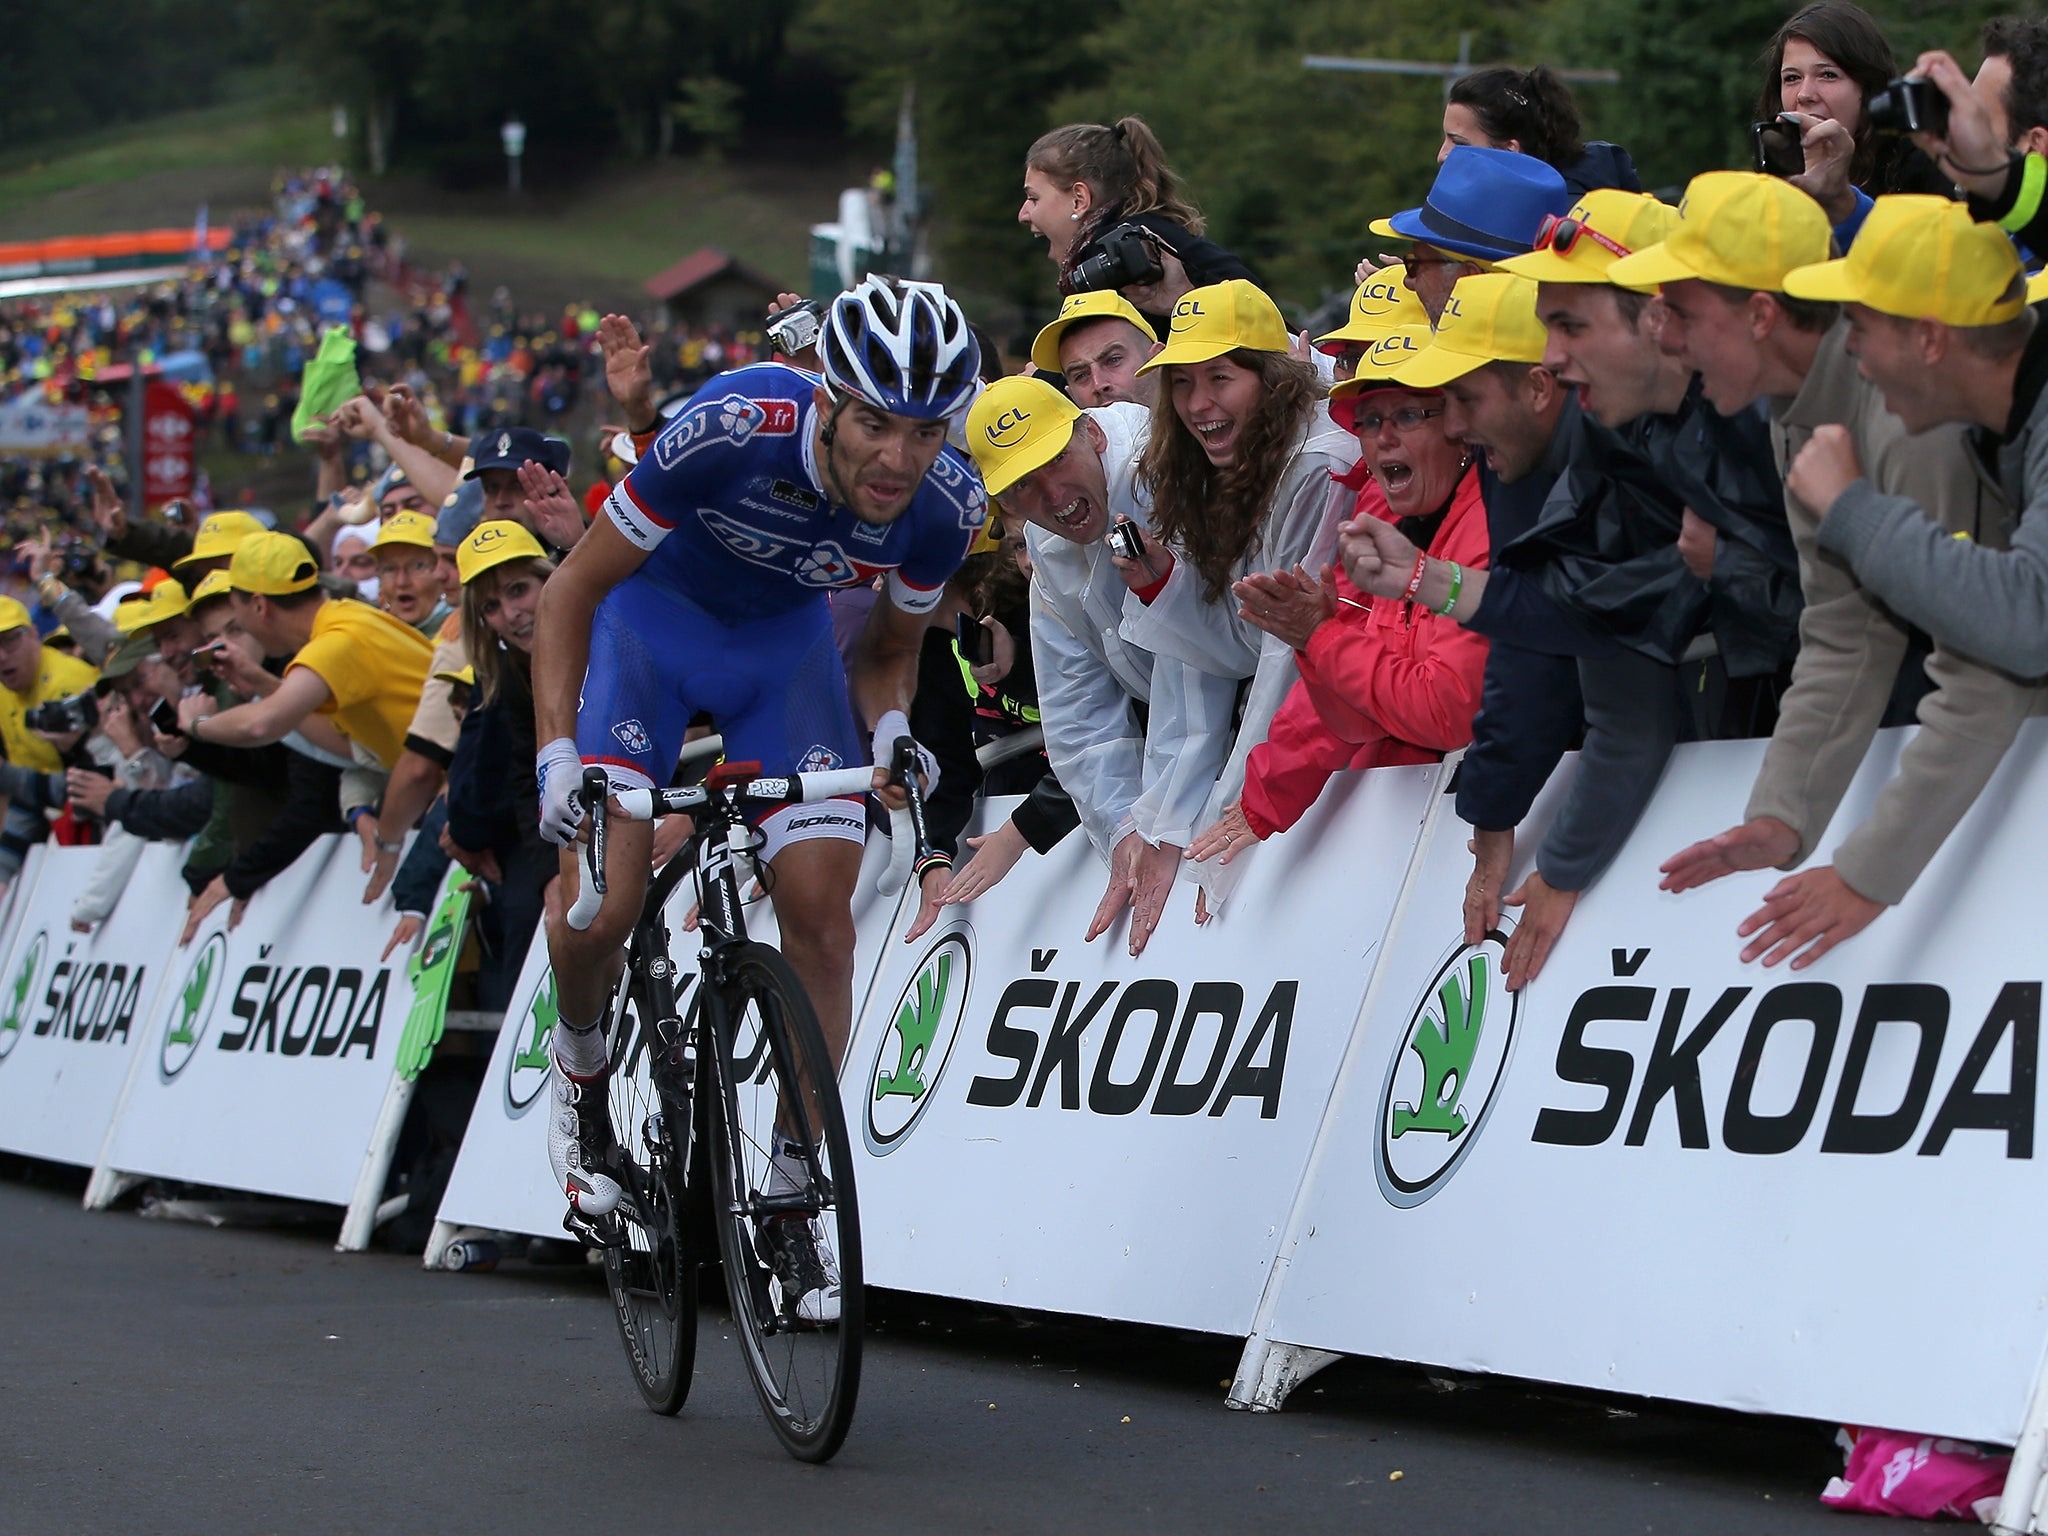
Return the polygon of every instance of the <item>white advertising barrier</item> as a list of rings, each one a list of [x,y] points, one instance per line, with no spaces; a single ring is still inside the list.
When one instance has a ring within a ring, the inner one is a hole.
[[[1106,883],[1106,869],[1084,837],[1072,834],[1044,858],[1026,856],[1000,885],[910,946],[892,938],[840,1079],[856,1147],[867,1279],[877,1286],[1230,1334],[1246,1332],[1441,770],[1434,766],[1341,774],[1295,830],[1256,850],[1226,910],[1201,929],[1193,924],[1193,884],[1180,881],[1143,956],[1129,956],[1127,919],[1091,945],[1083,939]]]
[[[144,1038],[176,937],[175,914],[182,912],[187,889],[179,873],[182,848],[155,843],[144,850],[112,915],[89,936],[70,930],[70,911],[93,877],[102,849],[40,846],[32,850],[19,882],[29,891],[16,908],[0,968],[0,1149],[91,1168],[99,1155],[133,1060]]]
[[[437,1214],[436,1226],[423,1259],[427,1268],[439,1267],[451,1242],[464,1229],[562,1237],[565,1196],[553,1181],[547,1156],[549,1046],[555,1018],[555,989],[543,932],[536,932]],[[889,840],[871,837],[853,907],[858,935],[854,1003],[858,1010],[874,975],[898,898],[880,896],[874,882],[888,862]],[[671,945],[686,1022],[697,1017],[698,934],[682,930],[681,921],[695,900],[694,882],[686,877],[668,903]],[[614,1059],[634,1083],[636,1100],[646,1102],[646,1042],[631,1011],[632,1033],[626,1042],[613,1041]],[[770,901],[755,901],[745,909],[749,938],[773,943],[778,933]],[[737,1057],[743,1065],[759,1058],[759,1039],[738,1041]]]
[[[101,1163],[110,1177],[148,1175],[339,1205],[348,1204],[382,1104],[411,1000],[404,953],[378,961],[395,920],[389,898],[367,907],[354,839],[323,837],[254,896],[239,927],[225,928],[226,906],[171,961]]]
[[[2048,722],[2034,722],[1903,906],[1804,971],[1740,963],[1735,929],[1779,878],[1775,870],[1737,875],[1678,896],[1658,891],[1660,861],[1740,819],[1763,743],[1682,746],[1634,836],[1576,910],[1540,978],[1518,997],[1502,989],[1499,935],[1468,948],[1460,931],[1468,830],[1441,804],[1288,1229],[1232,1401],[1276,1407],[1291,1374],[1275,1364],[1288,1347],[1387,1357],[1809,1418],[2011,1443],[2020,1429],[2048,1335],[2048,1228],[2034,1218],[2048,1187],[2037,1153],[2038,1062],[2044,952],[2036,890],[2048,847]],[[1811,867],[1866,814],[1894,768],[1903,732],[1881,735]],[[1515,877],[1523,875],[1568,775],[1560,774],[1523,830]]]

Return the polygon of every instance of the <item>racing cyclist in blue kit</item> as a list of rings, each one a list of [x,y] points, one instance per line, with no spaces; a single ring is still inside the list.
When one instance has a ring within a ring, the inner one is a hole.
[[[968,407],[978,387],[979,349],[958,306],[936,285],[872,276],[831,303],[818,342],[822,378],[779,363],[746,366],[714,377],[661,432],[542,591],[533,661],[542,833],[562,846],[560,899],[549,904],[546,935],[558,991],[549,1150],[554,1176],[580,1218],[614,1210],[622,1191],[603,1168],[612,1133],[603,1091],[609,1056],[602,1026],[650,875],[653,824],[617,819],[610,828],[603,907],[585,932],[565,923],[581,874],[574,841],[583,812],[576,798],[585,765],[603,766],[614,790],[667,786],[692,715],[709,712],[733,760],[758,760],[770,775],[884,762],[906,724],[926,621],[985,520],[985,495],[972,461],[946,443],[949,421]],[[836,1067],[851,1028],[855,933],[851,910],[867,822],[860,802],[840,800],[779,808],[760,821],[783,952],[809,993]],[[826,592],[886,579],[847,668],[835,646]],[[821,1280],[799,1303],[807,1321],[837,1320],[836,1265],[830,1252],[813,1252],[805,1269]],[[769,1193],[802,1187],[802,1157],[778,1145]],[[776,1242],[825,1246],[809,1230],[774,1234]],[[873,757],[856,732],[854,709],[873,725]]]

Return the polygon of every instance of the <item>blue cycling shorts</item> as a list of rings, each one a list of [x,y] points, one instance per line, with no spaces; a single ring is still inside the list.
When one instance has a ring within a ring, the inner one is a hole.
[[[790,612],[733,626],[714,618],[666,587],[630,578],[609,592],[596,611],[577,725],[577,746],[584,763],[606,767],[616,787],[667,786],[692,717],[707,712],[724,739],[724,755],[731,761],[759,761],[766,775],[823,771],[862,764],[870,755],[856,727],[825,597]]]

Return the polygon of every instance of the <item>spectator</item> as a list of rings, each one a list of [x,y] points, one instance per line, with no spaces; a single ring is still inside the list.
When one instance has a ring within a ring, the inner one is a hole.
[[[1250,845],[1295,825],[1337,769],[1431,762],[1469,742],[1481,691],[1487,641],[1408,597],[1369,600],[1341,569],[1318,577],[1300,566],[1242,580],[1233,587],[1245,619],[1294,648],[1300,675],[1266,736],[1248,757],[1242,796],[1191,845],[1190,858],[1228,862]],[[1402,386],[1368,366],[1367,374],[1333,390],[1329,414],[1359,438],[1363,451],[1359,469],[1342,478],[1357,493],[1352,518],[1391,522],[1409,543],[1469,571],[1485,568],[1488,552],[1484,507],[1470,453],[1444,433],[1442,394]]]
[[[1640,178],[1627,151],[1609,142],[1584,143],[1577,107],[1566,84],[1549,69],[1496,66],[1459,76],[1450,83],[1443,118],[1443,139],[1437,157],[1440,164],[1460,145],[1513,151],[1539,159],[1558,171],[1575,197],[1599,187],[1641,192]]]
[[[1172,340],[1145,368],[1165,372],[1137,476],[1152,499],[1158,546],[1146,538],[1144,556],[1165,561],[1164,575],[1153,576],[1139,561],[1119,563],[1134,596],[1126,602],[1124,633],[1138,645],[1217,678],[1250,679],[1230,755],[1199,816],[1190,822],[1148,802],[1136,822],[1150,845],[1181,849],[1239,795],[1245,762],[1296,678],[1293,648],[1242,619],[1228,599],[1231,584],[1251,574],[1326,563],[1348,493],[1333,479],[1356,463],[1358,445],[1318,408],[1321,394],[1312,368],[1289,355],[1290,337],[1273,301],[1247,281],[1235,280],[1189,294],[1176,308]],[[1162,690],[1156,680],[1151,731],[1163,743],[1203,735],[1216,722],[1177,714],[1192,695],[1185,689]],[[1203,911],[1225,896],[1228,882],[1207,865],[1196,875],[1204,889]]]
[[[1407,286],[1418,296],[1433,322],[1440,316],[1454,286],[1462,278],[1480,273],[1495,261],[1528,252],[1545,217],[1567,213],[1572,200],[1562,176],[1545,162],[1501,149],[1457,146],[1443,160],[1424,204],[1370,224],[1372,233],[1413,240],[1413,250],[1403,259]]]
[[[378,531],[358,526],[342,526],[332,538],[328,568],[351,585],[356,596],[365,603],[378,603],[378,560],[371,546]]]
[[[1985,23],[1981,36],[1983,61],[1972,85],[1990,112],[1993,138],[2018,154],[2048,154],[2048,22],[2038,18],[2000,17]]]
[[[397,512],[384,522],[369,550],[375,561],[377,601],[386,612],[412,626],[431,641],[454,610],[443,600],[438,574],[439,562],[435,538],[435,519],[420,512]]]
[[[98,686],[99,714],[95,744],[104,743],[112,772],[110,782],[130,791],[166,788],[172,780],[173,764],[152,746],[149,713],[158,703],[175,701],[182,688],[175,674],[158,659],[153,641],[140,634],[130,636],[105,663]],[[148,840],[125,828],[110,825],[87,885],[74,902],[69,922],[73,932],[88,933],[110,915],[125,888]]]
[[[1124,401],[1149,407],[1157,397],[1157,377],[1140,373],[1141,366],[1159,351],[1161,346],[1145,317],[1116,291],[1074,293],[1064,300],[1057,318],[1038,333],[1031,350],[1031,362],[1040,373],[1062,375],[1068,396],[1086,410]]]
[[[2000,542],[2005,512],[1971,465],[1958,427],[1912,437],[1856,369],[1834,305],[1793,298],[1784,291],[1787,272],[1827,259],[1832,244],[1825,214],[1805,195],[1774,177],[1719,171],[1693,179],[1679,222],[1667,240],[1613,264],[1608,278],[1625,286],[1659,286],[1667,312],[1662,340],[1699,371],[1706,399],[1725,416],[1768,400],[1778,462],[1787,466],[1820,425],[1844,424],[1877,490],[1914,499],[1953,532]],[[1811,854],[1875,735],[1909,642],[1904,623],[1814,544],[1821,515],[1788,483],[1786,511],[1800,559],[1804,601],[1797,663],[1742,824],[1675,854],[1664,866],[1664,889],[1683,890],[1741,869],[1795,868]],[[1870,818],[1840,841],[1831,864],[1781,880],[1740,928],[1744,959],[1806,963],[1864,928],[1904,895],[1979,791],[2029,707],[2029,691],[1942,646],[1925,667],[1934,688],[1918,701],[1921,729],[1910,739]]]
[[[1399,329],[1415,327],[1427,328],[1432,320],[1416,292],[1390,269],[1372,273],[1358,283],[1345,324],[1315,340],[1315,349],[1331,359],[1335,382],[1352,379],[1360,362],[1373,345]]]
[[[1073,269],[1102,250],[1102,237],[1123,224],[1136,224],[1147,233],[1146,247],[1163,274],[1152,282],[1119,285],[1117,290],[1141,312],[1165,318],[1191,289],[1234,280],[1254,281],[1254,275],[1239,259],[1203,237],[1205,221],[1168,165],[1158,140],[1140,118],[1125,117],[1112,126],[1074,123],[1040,136],[1026,154],[1023,203],[1017,219],[1046,241],[1064,295],[1076,291]]]
[[[45,733],[30,728],[26,716],[35,708],[89,693],[100,674],[87,662],[55,652],[40,641],[26,608],[14,598],[0,597],[0,746],[8,763],[41,774],[59,773],[82,745],[84,729]],[[29,847],[48,837],[48,825],[40,811],[9,803],[0,826],[0,886],[13,881]]]
[[[547,545],[560,551],[574,547],[585,527],[581,510],[568,492],[565,478],[570,466],[570,445],[527,428],[512,428],[482,436],[472,446],[475,456],[461,478],[479,480],[483,491],[482,521],[510,521],[525,526]]]

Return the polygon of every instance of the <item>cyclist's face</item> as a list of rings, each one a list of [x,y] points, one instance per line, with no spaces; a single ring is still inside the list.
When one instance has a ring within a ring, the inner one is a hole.
[[[538,603],[543,583],[539,575],[522,566],[492,573],[496,587],[481,597],[480,604],[482,616],[495,635],[506,644],[522,652],[531,652]]]
[[[828,450],[835,480],[857,519],[872,524],[888,524],[903,515],[945,442],[947,428],[944,420],[922,420],[890,415],[856,400],[839,414],[834,441]]]
[[[1101,430],[1091,419],[1083,417],[1066,446],[1052,460],[1013,484],[1000,499],[1006,509],[1058,536],[1087,546],[1103,536],[1109,521],[1107,479],[1100,455],[1107,442]]]

